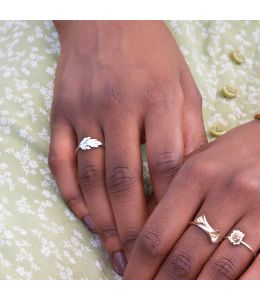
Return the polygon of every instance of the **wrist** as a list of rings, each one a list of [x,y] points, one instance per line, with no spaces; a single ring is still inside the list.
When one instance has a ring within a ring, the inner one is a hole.
[[[86,46],[89,39],[89,37],[94,30],[95,25],[94,22],[96,21],[68,21],[70,20],[63,21],[55,20],[53,22],[55,26],[58,33],[62,51],[66,46],[70,46],[68,47],[72,48],[70,49],[80,47],[84,42]]]
[[[53,21],[59,35],[61,47],[63,49],[69,46],[69,50],[74,49],[89,53],[89,49],[96,49],[98,44],[106,45],[111,44],[121,44],[119,40],[137,40],[142,32],[142,40],[145,35],[148,40],[153,40],[153,33],[166,27],[163,21],[88,21],[84,20],[68,21],[70,20],[60,21],[56,20]]]

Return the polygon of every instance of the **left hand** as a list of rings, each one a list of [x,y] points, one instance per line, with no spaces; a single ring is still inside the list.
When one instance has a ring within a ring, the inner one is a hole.
[[[147,203],[145,197],[142,173],[142,161],[140,144],[146,142],[147,156],[155,197],[158,201],[167,189],[176,170],[183,161],[183,157],[207,142],[203,123],[200,94],[184,59],[168,28],[163,21],[59,21],[55,23],[59,33],[61,48],[61,53],[57,67],[51,117],[51,138],[49,156],[49,164],[62,196],[75,215],[93,232],[98,233],[106,250],[111,257],[116,271],[122,275],[126,262],[124,255],[129,256],[137,236],[148,216]],[[82,139],[87,136],[94,137],[105,143],[105,147],[86,152],[80,150],[75,157],[75,150]]]
[[[130,258],[125,274],[126,279],[260,279],[260,255],[256,257],[244,244],[234,245],[226,238],[221,243],[213,244],[206,233],[196,225],[189,225],[190,222],[200,216],[205,215],[210,225],[220,231],[222,238],[230,235],[235,228],[245,234],[243,241],[252,247],[257,255],[260,248],[260,142],[259,136],[260,128],[260,120],[255,120],[231,130],[231,131],[192,155],[186,160],[173,180],[167,192],[155,209],[142,230],[137,240]]]

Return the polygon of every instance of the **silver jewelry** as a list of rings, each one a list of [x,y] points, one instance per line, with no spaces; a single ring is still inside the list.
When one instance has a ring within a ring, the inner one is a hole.
[[[75,151],[75,155],[79,149],[86,151],[87,150],[91,150],[93,148],[104,147],[104,144],[100,141],[94,138],[88,137],[84,137],[79,144]]]
[[[228,239],[234,246],[237,246],[241,244],[251,251],[256,258],[256,253],[250,245],[243,241],[245,234],[239,230],[233,230],[231,234],[228,236],[224,238]]]
[[[214,244],[220,242],[221,238],[221,234],[220,234],[219,230],[216,230],[211,227],[208,222],[205,215],[198,217],[197,219],[192,222],[190,222],[190,224],[195,225],[202,229],[203,231],[209,235],[212,244],[213,242]]]

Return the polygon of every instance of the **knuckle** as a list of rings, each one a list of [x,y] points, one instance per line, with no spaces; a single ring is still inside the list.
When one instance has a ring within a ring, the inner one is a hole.
[[[72,105],[75,101],[73,101],[72,96],[68,94],[62,93],[58,93],[58,94],[53,100],[51,112],[51,121],[52,123],[59,122],[63,122],[67,120],[65,119],[69,119],[69,117],[73,108]]]
[[[121,235],[123,236],[121,237],[122,243],[122,245],[125,250],[130,251],[132,250],[133,246],[137,239],[139,234],[139,231],[135,230],[130,230],[126,233]]]
[[[146,87],[144,91],[144,97],[149,104],[159,109],[163,109],[164,112],[168,110],[173,108],[176,102],[179,102],[183,100],[183,95],[181,89],[181,88],[171,81],[170,81],[162,76],[158,75],[154,76],[153,75],[151,79],[146,86]]]
[[[85,92],[84,95],[79,98],[79,108],[80,112],[84,115],[89,115],[91,112],[92,107],[94,102],[93,103],[94,97],[95,96],[87,92]]]
[[[171,279],[176,279],[174,278],[183,279],[189,279],[192,273],[193,269],[193,262],[194,260],[192,256],[186,251],[176,251],[178,252],[174,253],[170,256],[168,265],[166,267],[166,273],[168,278]]]
[[[118,232],[116,227],[115,224],[111,223],[106,223],[104,224],[97,224],[97,230],[99,234],[101,239],[105,242],[109,239],[116,237],[118,237]]]
[[[53,150],[51,150],[49,151],[48,160],[48,165],[49,167],[52,171],[56,169],[59,164],[60,164],[63,159],[61,155],[57,154],[57,152]]]
[[[109,173],[108,171],[107,183],[109,192],[113,193],[117,193],[128,192],[132,190],[137,181],[137,178],[135,173],[133,169],[132,169],[126,165],[122,164],[113,167]]]
[[[116,80],[113,82],[105,83],[103,88],[101,97],[103,98],[102,105],[104,106],[108,109],[118,109],[121,111],[123,107],[127,105],[127,95],[123,82],[118,81],[120,80]]]
[[[92,164],[84,164],[80,167],[79,168],[79,181],[81,185],[88,186],[94,186],[99,183],[102,182],[103,177],[103,173],[96,165]]]
[[[162,152],[158,154],[154,157],[154,162],[151,163],[151,172],[155,174],[157,174],[163,177],[172,178],[181,165],[182,164],[183,158],[181,154],[177,154],[174,152]]]
[[[137,241],[137,248],[140,254],[144,257],[148,259],[153,260],[151,259],[161,258],[165,255],[163,249],[160,235],[153,231],[147,230],[141,233],[140,233],[139,237]]]
[[[54,93],[53,98],[53,100],[58,102],[61,104],[73,101],[74,98],[75,100],[75,93],[72,87],[73,87],[73,83],[71,81],[67,76],[69,76],[64,73],[63,74],[63,78],[56,81]]]
[[[212,162],[210,162],[204,159],[198,159],[190,158],[184,163],[181,169],[181,173],[186,177],[186,176],[190,176],[193,178],[202,178],[200,177],[206,178],[211,177],[213,173],[212,166]]]
[[[236,261],[234,258],[230,257],[225,257],[218,259],[212,263],[211,271],[210,271],[212,279],[219,280],[225,280],[229,279],[230,280],[235,278]]]
[[[260,187],[259,180],[254,176],[252,176],[249,172],[245,172],[243,173],[237,174],[236,176],[232,177],[230,181],[228,183],[228,188],[233,192],[237,193],[250,194],[255,193],[260,191]]]
[[[67,204],[72,210],[82,202],[82,200],[83,200],[81,195],[64,195],[65,201]]]

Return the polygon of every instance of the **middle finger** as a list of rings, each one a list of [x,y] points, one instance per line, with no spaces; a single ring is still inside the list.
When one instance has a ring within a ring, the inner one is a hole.
[[[128,257],[135,241],[147,218],[148,213],[147,204],[145,198],[142,171],[142,164],[140,142],[140,130],[136,123],[131,119],[126,118],[117,120],[116,123],[111,122],[105,126],[105,131],[106,149],[105,153],[106,175],[107,189],[114,214],[120,238],[126,254]]]

